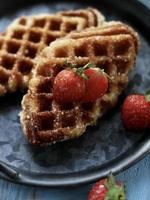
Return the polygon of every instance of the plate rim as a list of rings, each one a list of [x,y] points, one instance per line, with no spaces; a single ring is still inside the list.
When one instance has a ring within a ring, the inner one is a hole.
[[[12,182],[24,185],[33,186],[52,187],[63,188],[67,187],[78,186],[92,183],[96,181],[101,178],[107,177],[106,176],[111,172],[115,175],[116,175],[122,172],[135,164],[143,158],[150,153],[150,136],[148,136],[143,142],[136,146],[136,147],[133,152],[131,147],[130,152],[130,154],[125,156],[122,160],[117,158],[118,160],[116,163],[114,158],[111,162],[113,164],[107,167],[106,166],[107,164],[101,166],[96,169],[87,170],[85,174],[85,170],[84,170],[79,173],[78,172],[62,174],[54,175],[56,174],[44,174],[38,175],[38,173],[30,173],[29,175],[25,173],[19,173],[19,176],[15,178],[15,177],[8,176],[0,171],[0,176],[3,178]],[[118,157],[121,157],[125,155],[122,155]],[[14,166],[13,169],[15,170]]]

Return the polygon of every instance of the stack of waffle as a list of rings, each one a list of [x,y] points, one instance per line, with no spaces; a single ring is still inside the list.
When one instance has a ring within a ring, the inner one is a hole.
[[[19,89],[29,88],[27,94],[23,97],[22,104],[22,110],[20,117],[24,133],[31,144],[49,144],[78,137],[84,133],[88,125],[95,124],[98,118],[102,116],[105,112],[115,106],[121,93],[125,88],[128,82],[128,74],[134,65],[139,45],[139,39],[137,33],[130,27],[120,22],[105,22],[104,16],[98,10],[91,8],[81,10],[60,12],[54,15],[46,15],[23,17],[16,20],[7,28],[6,32],[0,35],[0,95],[4,95],[8,92],[13,92]],[[102,97],[91,103],[85,103],[73,102],[61,104],[56,102],[53,95],[53,83],[56,76],[60,71],[66,68],[65,60],[74,64],[78,67],[82,67],[91,61],[98,68],[103,69],[109,77],[109,87],[107,93]]]
[[[109,109],[116,105],[119,96],[128,83],[128,73],[133,67],[135,60],[138,47],[138,35],[129,27],[119,22],[112,22],[110,23],[106,23],[102,26],[98,28],[89,28],[84,31],[69,34],[67,37],[52,42],[50,46],[44,49],[41,55],[36,60],[36,66],[33,72],[33,77],[30,82],[28,92],[24,97],[22,103],[23,110],[21,113],[21,122],[25,133],[32,144],[47,144],[78,137],[84,133],[87,126],[95,123],[99,117],[100,117]],[[94,63],[96,67],[103,69],[108,75],[110,77],[109,82],[109,88],[107,92],[103,97],[92,103],[82,103],[72,102],[68,104],[60,104],[55,101],[53,97],[53,81],[58,73],[65,68],[65,59],[79,67],[83,66],[90,62]]]

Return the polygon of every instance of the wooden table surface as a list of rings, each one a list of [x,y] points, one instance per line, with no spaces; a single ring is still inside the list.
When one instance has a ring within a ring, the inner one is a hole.
[[[0,200],[86,200],[88,192],[91,186],[91,185],[82,186],[70,189],[54,189],[46,188],[32,187],[11,183],[5,180],[1,179],[0,180]],[[117,176],[118,179],[124,181],[126,185],[127,196],[127,200],[150,200],[150,155],[149,155],[141,161],[140,162],[129,169],[122,173]],[[149,6],[150,9],[150,0],[139,0],[148,6]]]
[[[74,188],[66,189],[52,189],[48,188],[32,187],[21,185],[15,184],[4,180],[0,180],[0,200],[86,200],[88,192],[91,187],[91,185],[82,186]],[[125,182],[127,194],[127,200],[150,200],[150,155],[149,155],[137,164],[129,169],[122,173],[117,176],[117,179]]]

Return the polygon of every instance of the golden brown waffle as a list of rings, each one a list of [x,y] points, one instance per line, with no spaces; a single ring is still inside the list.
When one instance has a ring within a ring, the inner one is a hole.
[[[96,27],[102,25],[105,20],[105,18],[97,9],[91,8],[86,9],[88,10],[81,9],[76,11],[72,10],[71,10],[67,12],[65,11],[66,12],[61,12],[59,13],[63,16],[67,16],[74,17],[76,16],[84,18],[87,23],[87,27],[91,27],[94,26]]]
[[[53,42],[50,46],[44,49],[42,55],[36,59],[37,66],[34,70],[34,74],[29,85],[29,91],[24,97],[22,103],[21,121],[25,135],[27,136],[31,144],[48,144],[81,136],[85,131],[87,126],[96,122],[97,118],[102,116],[106,111],[116,105],[119,96],[128,83],[128,73],[133,67],[135,61],[137,45],[139,40],[136,33],[126,25],[119,23],[121,27],[120,31],[115,31],[117,23],[112,23],[100,28],[87,29],[85,35],[85,32],[78,33],[72,34],[65,38],[63,38]],[[107,92],[104,96],[93,103],[76,103],[74,102],[66,104],[57,104],[53,98],[53,81],[58,72],[62,70],[66,67],[64,63],[66,60],[76,64],[79,68],[90,62],[94,63],[96,67],[101,68],[110,76],[109,83],[109,88]]]
[[[115,35],[123,33],[130,34],[131,34],[134,40],[135,46],[137,51],[140,44],[139,38],[137,32],[134,31],[133,28],[123,23],[114,21],[109,22],[105,22],[105,20],[102,25],[104,27],[101,29],[100,25],[98,30],[98,27],[96,33],[94,26],[93,28],[91,27],[90,29],[88,28],[85,29],[80,32],[81,31],[76,31],[69,34],[66,36],[75,39],[81,38],[84,37],[96,36],[97,34],[104,35]]]
[[[34,66],[34,60],[44,47],[49,45],[53,41],[58,38],[62,37],[72,31],[80,31],[87,27],[95,26],[99,26],[104,21],[104,17],[95,9],[89,8],[90,9],[71,11],[67,11],[53,15],[45,14],[47,15],[27,16],[21,17],[15,20],[7,29],[5,33],[0,35],[0,96],[1,96],[8,92],[14,92],[19,88],[23,89],[28,87],[28,83],[31,77],[31,72]],[[97,16],[99,19],[96,20]]]

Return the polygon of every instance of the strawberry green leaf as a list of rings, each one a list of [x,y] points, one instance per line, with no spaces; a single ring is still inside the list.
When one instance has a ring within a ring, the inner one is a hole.
[[[86,80],[88,80],[88,75],[87,77],[84,73],[84,71],[90,68],[93,68],[94,66],[94,64],[92,63],[87,63],[85,66],[77,68],[76,73],[81,77]]]
[[[108,193],[106,195],[105,200],[126,200],[124,188],[122,185],[122,187],[120,186],[114,186],[113,188],[109,189]]]
[[[85,66],[81,67],[77,67],[77,65],[71,63],[66,60],[65,59],[64,65],[68,67],[68,68],[75,69],[75,73],[79,75],[79,76],[85,80],[88,80],[88,78],[84,73],[85,70],[91,68],[95,67],[94,66],[94,64],[92,63],[87,63]]]
[[[75,65],[71,63],[66,60],[65,59],[64,65],[72,69],[76,67]]]
[[[146,101],[149,102],[150,102],[150,95],[146,95]]]
[[[66,59],[64,62],[64,65],[67,65],[68,63],[68,61]]]
[[[124,188],[123,184],[117,184],[116,180],[115,182],[115,178],[111,173],[106,182],[106,186],[108,190],[107,194],[106,195],[105,200],[124,200],[126,199],[125,194]]]
[[[111,173],[107,180],[108,184],[109,187],[113,187],[116,183],[115,178]]]
[[[146,93],[145,97],[147,102],[150,102],[150,91],[149,89]]]
[[[84,79],[87,80],[88,78],[84,73],[84,69],[82,68],[78,68],[76,71],[77,74]]]
[[[88,63],[82,68],[85,70],[91,68],[95,67],[94,66],[94,64],[92,63]]]

